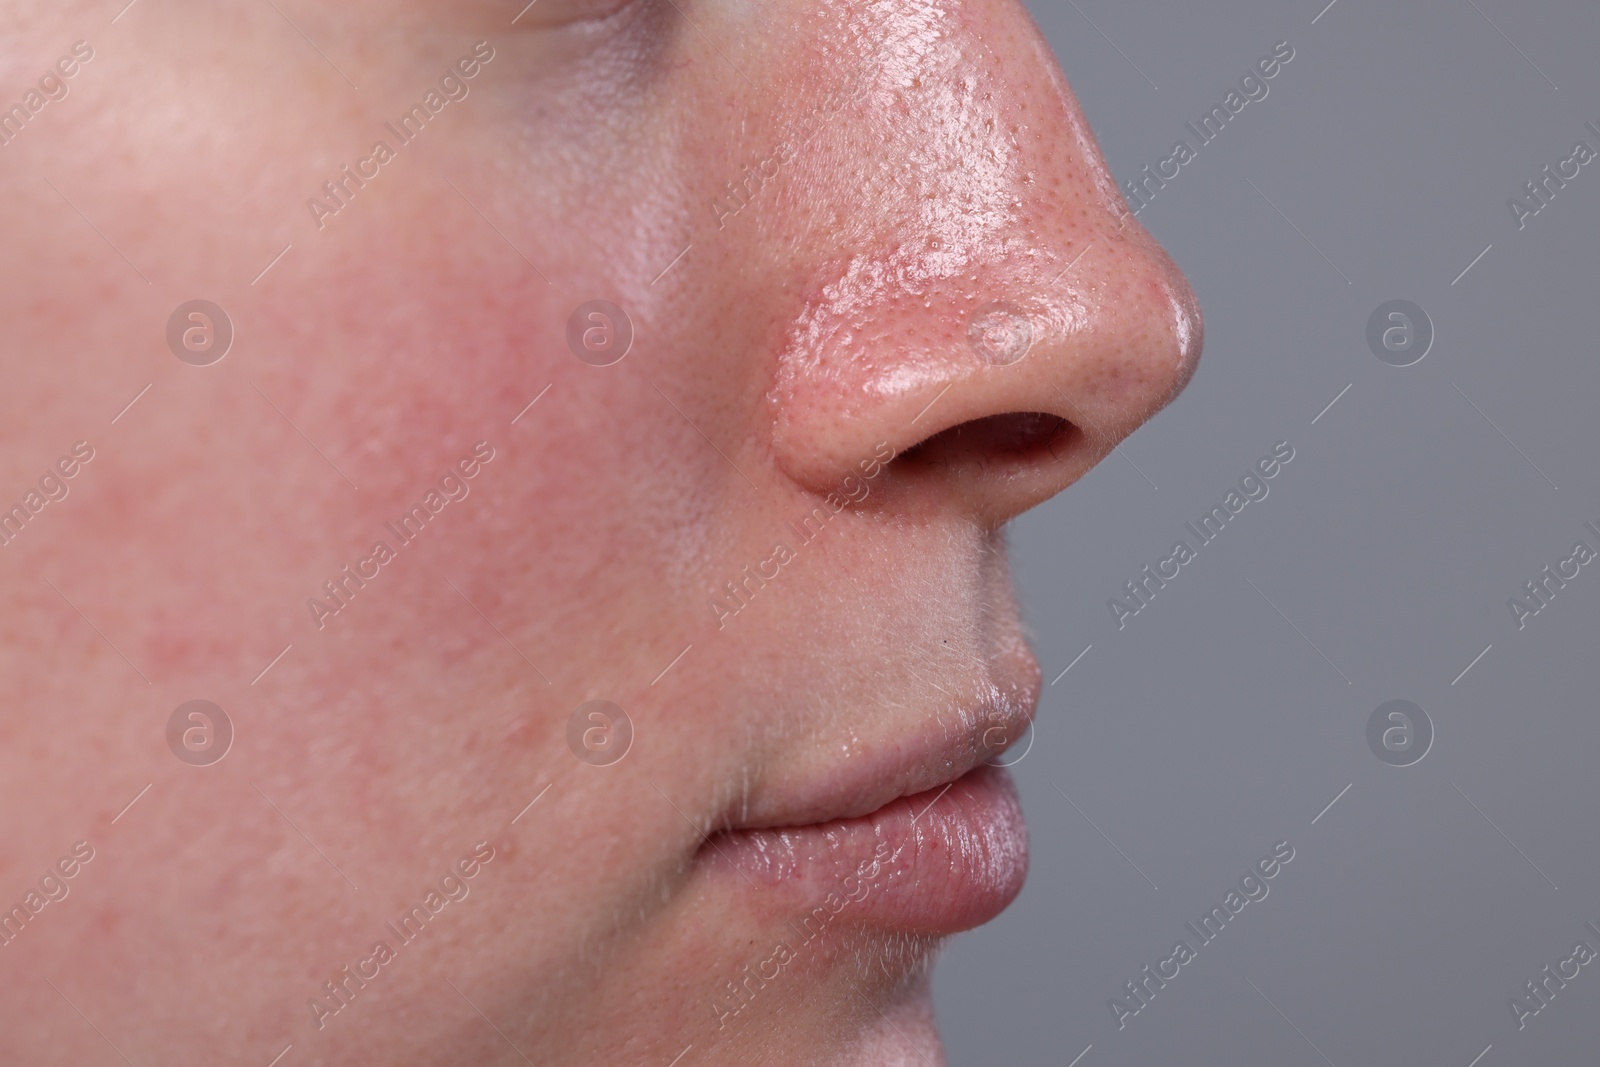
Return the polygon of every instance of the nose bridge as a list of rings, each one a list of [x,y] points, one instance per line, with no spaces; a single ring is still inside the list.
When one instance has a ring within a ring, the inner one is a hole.
[[[1030,492],[984,507],[1006,518],[1073,479],[1179,391],[1193,369],[1202,338],[1198,308],[1182,274],[1126,210],[1079,111],[1030,18],[1010,0],[979,4],[889,4],[916,16],[884,29],[885,59],[869,77],[871,85],[808,159],[808,244],[817,250],[802,279],[803,303],[784,340],[775,390],[777,457],[798,481],[821,485],[886,441],[898,452],[967,422],[1041,412],[1069,421],[1077,433],[1073,446],[1031,460]]]

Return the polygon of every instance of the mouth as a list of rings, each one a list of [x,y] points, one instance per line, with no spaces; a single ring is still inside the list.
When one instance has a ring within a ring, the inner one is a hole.
[[[740,896],[748,896],[806,936],[832,925],[884,927],[899,932],[938,936],[972,928],[997,916],[1020,892],[1028,869],[1028,834],[1010,773],[998,766],[982,765],[939,787],[895,799],[869,814],[798,826],[724,831],[706,840],[697,858],[709,875]]]
[[[1029,865],[1026,827],[1011,776],[993,761],[1022,736],[1038,702],[1036,670],[1020,683],[988,686],[982,698],[963,702],[950,714],[936,717],[927,730],[879,739],[848,759],[831,758],[825,773],[777,780],[753,805],[746,804],[700,847],[695,864],[732,894],[792,926],[839,925],[881,927],[904,933],[943,935],[978,926],[999,914],[1020,892]]]

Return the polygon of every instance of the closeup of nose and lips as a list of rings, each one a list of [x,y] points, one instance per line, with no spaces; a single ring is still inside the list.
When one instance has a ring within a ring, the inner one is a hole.
[[[906,151],[923,173],[972,171],[971,182],[927,178],[914,193],[947,209],[973,202],[1002,206],[966,227],[950,227],[966,244],[929,232],[929,217],[888,194],[874,224],[805,269],[811,296],[781,353],[770,405],[772,455],[778,474],[803,493],[825,495],[855,474],[863,456],[894,456],[873,488],[879,512],[989,540],[1000,526],[1069,486],[1179,393],[1195,371],[1204,335],[1199,308],[1184,275],[1127,211],[1064,84],[1053,70],[1018,63],[1009,73],[990,67],[984,87],[998,122],[929,107],[926,121],[964,127],[928,130],[916,145],[888,138],[883,155]],[[970,662],[974,682],[1010,692],[996,720],[1009,724],[960,741],[909,719],[885,726],[883,758],[857,768],[873,780],[860,781],[834,768],[818,796],[802,786],[725,822],[737,826],[784,826],[871,812],[890,798],[917,794],[929,808],[936,792],[1022,738],[1018,720],[1031,719],[1038,696],[1035,662],[1007,651],[996,662]],[[946,606],[953,619],[981,615],[1010,628],[1015,607],[1008,591],[993,587],[971,600],[954,593]],[[952,929],[991,914],[978,906]],[[1010,160],[1000,171],[981,162],[985,156]],[[947,267],[952,250],[965,258],[959,270]]]
[[[910,175],[903,184],[862,193],[849,183],[812,185],[855,197],[849,237],[807,229],[810,245],[826,250],[794,279],[810,297],[797,309],[770,394],[772,460],[777,474],[802,493],[824,496],[853,475],[864,456],[893,456],[872,490],[879,513],[988,540],[1005,523],[1071,485],[1180,392],[1195,371],[1204,336],[1200,310],[1184,275],[1128,211],[1052,58],[1018,4],[980,8],[942,57],[949,69],[929,69],[903,105],[920,123],[910,134],[880,129],[871,162]],[[939,786],[1021,739],[1017,719],[1031,719],[1038,694],[1034,657],[1006,652],[999,661],[969,663],[973,682],[1010,690],[1006,729],[985,731],[979,753],[950,738],[916,738],[923,727],[908,720],[886,728],[885,744],[911,746],[894,782],[856,783],[842,793],[881,802],[892,794]],[[1016,609],[1008,589],[991,588],[975,600],[954,593],[940,608],[956,620],[978,615],[1012,628]],[[805,823],[820,812],[836,815],[837,798],[811,806],[776,801],[758,822]],[[954,557],[930,564],[930,573],[960,574]],[[992,63],[993,40],[1010,41],[1005,63]],[[830,212],[800,210],[801,218],[827,219]],[[972,106],[943,106],[952,93]],[[798,164],[826,169],[825,157]],[[963,80],[959,67],[981,72]]]

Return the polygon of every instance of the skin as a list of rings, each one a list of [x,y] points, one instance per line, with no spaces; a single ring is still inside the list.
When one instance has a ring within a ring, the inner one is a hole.
[[[885,752],[921,765],[1005,743],[972,708],[1003,704],[1012,737],[1038,686],[1003,559],[1002,523],[1066,487],[1182,389],[1201,350],[1201,317],[1182,275],[1126,211],[1066,83],[1022,6],[1003,0],[541,0],[510,26],[517,4],[139,2],[112,2],[0,8],[0,100],[10,106],[79,39],[95,54],[0,153],[3,367],[0,395],[0,505],[11,507],[79,440],[95,455],[0,553],[0,905],[16,903],[80,840],[95,854],[0,953],[0,1060],[11,1064],[258,1063],[369,1064],[662,1063],[811,1063],[939,1062],[925,978],[942,930],[851,920],[723,1030],[709,1008],[720,986],[779,939],[793,911],[708,874],[702,830],[794,820],[805,783],[848,781],[855,815],[893,799],[896,783],[848,778]],[[481,841],[494,853],[420,936],[319,1027],[307,1002]],[[307,204],[479,40],[494,50],[467,88],[320,226]],[[361,558],[481,440],[494,459],[336,613],[315,619],[306,602]],[[883,444],[898,457],[735,614],[712,602]],[[199,368],[173,358],[163,331],[174,307],[200,296],[223,306],[237,334],[224,360]],[[626,309],[635,337],[623,361],[599,368],[575,359],[564,334],[574,307],[600,297]],[[221,705],[236,734],[227,758],[203,768],[176,760],[164,732],[175,707],[195,698]],[[566,741],[572,710],[601,697],[628,711],[636,736],[621,763],[580,763]],[[1029,322],[1033,344],[1018,363],[986,364],[967,338],[972,312],[998,301]],[[762,173],[736,213],[727,185]]]

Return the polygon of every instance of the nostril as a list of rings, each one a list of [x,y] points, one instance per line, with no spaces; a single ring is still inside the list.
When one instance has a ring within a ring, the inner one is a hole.
[[[903,451],[898,459],[907,470],[920,467],[941,469],[997,466],[1014,470],[1051,463],[1065,456],[1081,431],[1069,421],[1056,415],[1042,412],[1012,412],[974,419],[943,430]]]

